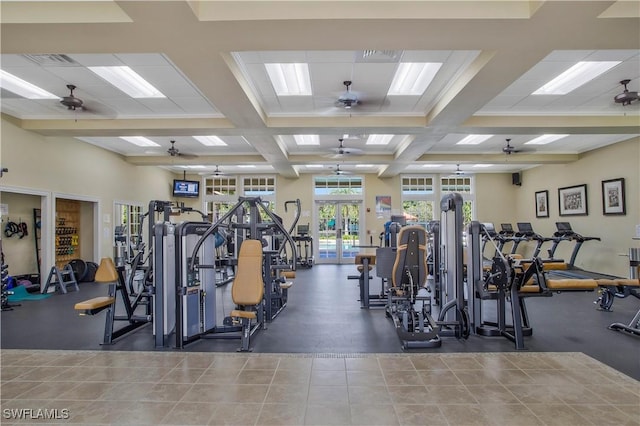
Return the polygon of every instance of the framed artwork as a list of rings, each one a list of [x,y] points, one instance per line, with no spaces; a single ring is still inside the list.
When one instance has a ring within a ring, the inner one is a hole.
[[[536,218],[549,218],[548,190],[546,190],[535,192],[535,196]]]
[[[618,178],[609,180],[602,181],[602,192],[603,214],[606,215],[626,215],[625,200],[625,193],[624,178]]]
[[[587,192],[587,187],[586,183],[581,185],[561,188],[558,189],[559,211],[560,216],[583,215],[588,215]]]

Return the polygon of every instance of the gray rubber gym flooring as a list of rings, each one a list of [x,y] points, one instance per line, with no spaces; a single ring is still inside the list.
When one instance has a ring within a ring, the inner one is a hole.
[[[312,268],[298,270],[294,286],[290,289],[288,307],[264,330],[260,330],[250,341],[255,353],[392,353],[403,352],[391,322],[382,309],[360,310],[358,300],[359,291],[356,280],[348,280],[347,275],[355,273],[353,265],[317,265]],[[628,323],[640,306],[639,300],[632,297],[614,300],[613,312],[599,312],[593,302],[597,297],[597,293],[563,293],[545,298],[528,298],[527,306],[534,335],[525,338],[525,347],[531,352],[582,352],[636,379],[640,379],[640,337],[608,330],[607,326],[614,322]],[[24,301],[12,311],[1,312],[1,345],[3,349],[138,350],[154,350],[152,328],[148,325],[120,339],[113,345],[101,347],[105,313],[94,316],[80,316],[72,309],[76,302],[106,294],[106,285],[93,283],[81,283],[79,292],[56,294],[47,299],[38,301]],[[514,352],[514,344],[502,337],[481,337],[472,335],[467,341],[444,337],[441,348],[409,350],[415,352],[449,353],[456,352]],[[207,339],[192,343],[185,350],[191,352],[234,352],[239,345],[238,340],[217,340]],[[220,319],[234,307],[229,298],[230,285],[220,290],[226,295],[217,315]],[[379,291],[380,283],[376,278],[372,285],[372,292]]]

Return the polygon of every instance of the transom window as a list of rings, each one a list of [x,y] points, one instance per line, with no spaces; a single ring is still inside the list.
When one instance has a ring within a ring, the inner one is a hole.
[[[361,177],[345,176],[326,176],[322,177],[315,177],[314,182],[314,195],[348,195],[363,194],[363,182]]]
[[[402,191],[403,195],[433,194],[434,192],[433,177],[402,177]]]
[[[453,192],[470,194],[472,193],[471,178],[469,177],[441,177],[441,192],[446,193]]]

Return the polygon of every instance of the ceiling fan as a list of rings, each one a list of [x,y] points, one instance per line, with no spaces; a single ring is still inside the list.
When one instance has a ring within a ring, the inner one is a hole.
[[[212,173],[212,176],[216,177],[220,176],[224,176],[226,173],[220,170],[218,164],[217,166],[216,164],[215,169]]]
[[[456,164],[456,168],[455,175],[458,176],[464,176],[465,174],[465,172],[460,169],[460,164]]]
[[[339,164],[337,164],[335,169],[331,173],[338,176],[351,174],[351,172],[347,171],[341,169]]]
[[[175,147],[175,142],[176,141],[172,140],[170,141],[171,145],[167,152],[171,157],[181,157],[186,159],[193,158],[197,158],[197,155],[193,154],[182,153],[180,150]]]
[[[346,109],[350,109],[362,103],[361,102],[356,94],[351,91],[352,81],[348,80],[342,82],[345,87],[346,87],[346,91],[341,94],[335,104],[336,107],[340,107]]]
[[[356,148],[349,148],[344,146],[344,139],[340,138],[339,141],[339,147],[331,149],[331,153],[326,156],[332,158],[342,158],[348,156],[355,156],[362,155],[363,150]]]
[[[636,91],[628,91],[627,86],[631,80],[626,79],[619,82],[624,86],[624,91],[614,97],[614,101],[623,105],[624,106],[630,105],[633,102],[640,100],[640,97]]]
[[[89,106],[87,103],[74,95],[74,91],[77,87],[72,84],[67,84],[66,86],[69,91],[69,95],[61,98],[59,102],[67,109],[73,111],[85,111],[89,113],[101,114],[116,115],[114,111],[109,110],[105,107],[98,107],[95,102],[91,102]]]
[[[513,153],[525,152],[532,151],[531,149],[521,148],[517,148],[514,146],[510,144],[511,139],[507,137],[506,141],[506,145],[502,148],[502,152],[506,154],[506,155],[510,155]]]

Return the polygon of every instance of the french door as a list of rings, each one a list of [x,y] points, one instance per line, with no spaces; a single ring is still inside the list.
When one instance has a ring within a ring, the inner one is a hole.
[[[353,263],[355,256],[358,252],[358,246],[360,242],[361,206],[361,202],[347,201],[326,201],[316,201],[316,221],[317,227],[315,231],[317,250],[316,263]]]

